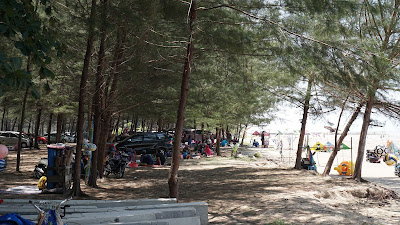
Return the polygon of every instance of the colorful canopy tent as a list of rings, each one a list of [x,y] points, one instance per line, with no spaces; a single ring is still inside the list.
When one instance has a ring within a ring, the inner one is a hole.
[[[261,134],[257,131],[256,131],[251,134],[253,135],[257,135],[257,136]]]
[[[391,141],[387,141],[387,143],[386,147],[388,150],[388,152],[393,154],[398,155],[400,154],[399,148]]]
[[[328,142],[324,145],[323,149],[326,151],[333,151],[334,147],[334,145],[332,143]]]
[[[345,144],[343,142],[340,148],[340,150],[344,150],[349,149],[351,148],[349,147]]]
[[[319,142],[318,141],[315,145],[310,148],[311,150],[318,151],[324,150],[324,145]]]

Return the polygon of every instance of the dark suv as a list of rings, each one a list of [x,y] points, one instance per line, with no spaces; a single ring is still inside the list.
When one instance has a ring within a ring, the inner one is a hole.
[[[135,150],[137,154],[141,154],[145,151],[149,154],[156,154],[156,149],[160,149],[164,154],[168,152],[172,149],[171,139],[164,133],[153,133],[147,132],[145,133],[139,133],[128,137],[116,143],[115,146],[119,151],[125,151],[129,149]]]

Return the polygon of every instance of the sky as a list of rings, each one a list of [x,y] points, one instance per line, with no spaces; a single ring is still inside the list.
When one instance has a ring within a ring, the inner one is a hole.
[[[288,132],[299,131],[301,127],[302,109],[297,108],[293,107],[287,105],[282,107],[275,115],[277,115],[271,123],[267,125],[261,126],[254,126],[249,130],[252,132],[265,130],[274,133],[279,131],[282,132]],[[322,118],[317,118],[310,116],[307,121],[306,130],[308,132],[314,133],[315,132],[327,133],[330,131],[323,127],[325,126],[329,126],[329,122],[333,123],[332,127],[336,128],[338,118],[341,111],[337,110],[332,113],[328,114]],[[370,126],[368,132],[368,133],[387,134],[395,134],[399,133],[400,129],[400,122],[386,118],[384,116],[373,113],[370,118],[380,122],[384,124],[384,127],[378,127]],[[354,123],[350,130],[350,133],[359,133],[361,129],[362,123],[362,115],[360,114]],[[339,130],[343,130],[347,122],[351,115],[351,111],[350,113],[344,113]]]

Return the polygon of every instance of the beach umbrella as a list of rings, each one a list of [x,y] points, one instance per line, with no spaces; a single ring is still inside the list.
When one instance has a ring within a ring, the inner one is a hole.
[[[257,136],[261,134],[257,131],[255,131],[255,133],[254,131],[252,135],[257,135]]]
[[[334,145],[332,143],[328,142],[324,145],[323,149],[326,151],[333,151],[334,147]]]
[[[312,149],[310,150],[319,151],[324,150],[324,145],[319,142],[318,142],[310,148]]]
[[[342,150],[350,149],[350,147],[349,147],[345,144],[343,142],[340,148]]]

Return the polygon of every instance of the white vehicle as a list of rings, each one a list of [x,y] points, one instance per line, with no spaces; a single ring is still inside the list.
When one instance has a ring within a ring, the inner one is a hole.
[[[5,145],[8,146],[15,146],[18,142],[18,140],[19,132],[11,131],[0,131],[0,142]],[[21,147],[24,148],[31,146],[30,140],[23,134],[22,136],[21,143]]]

